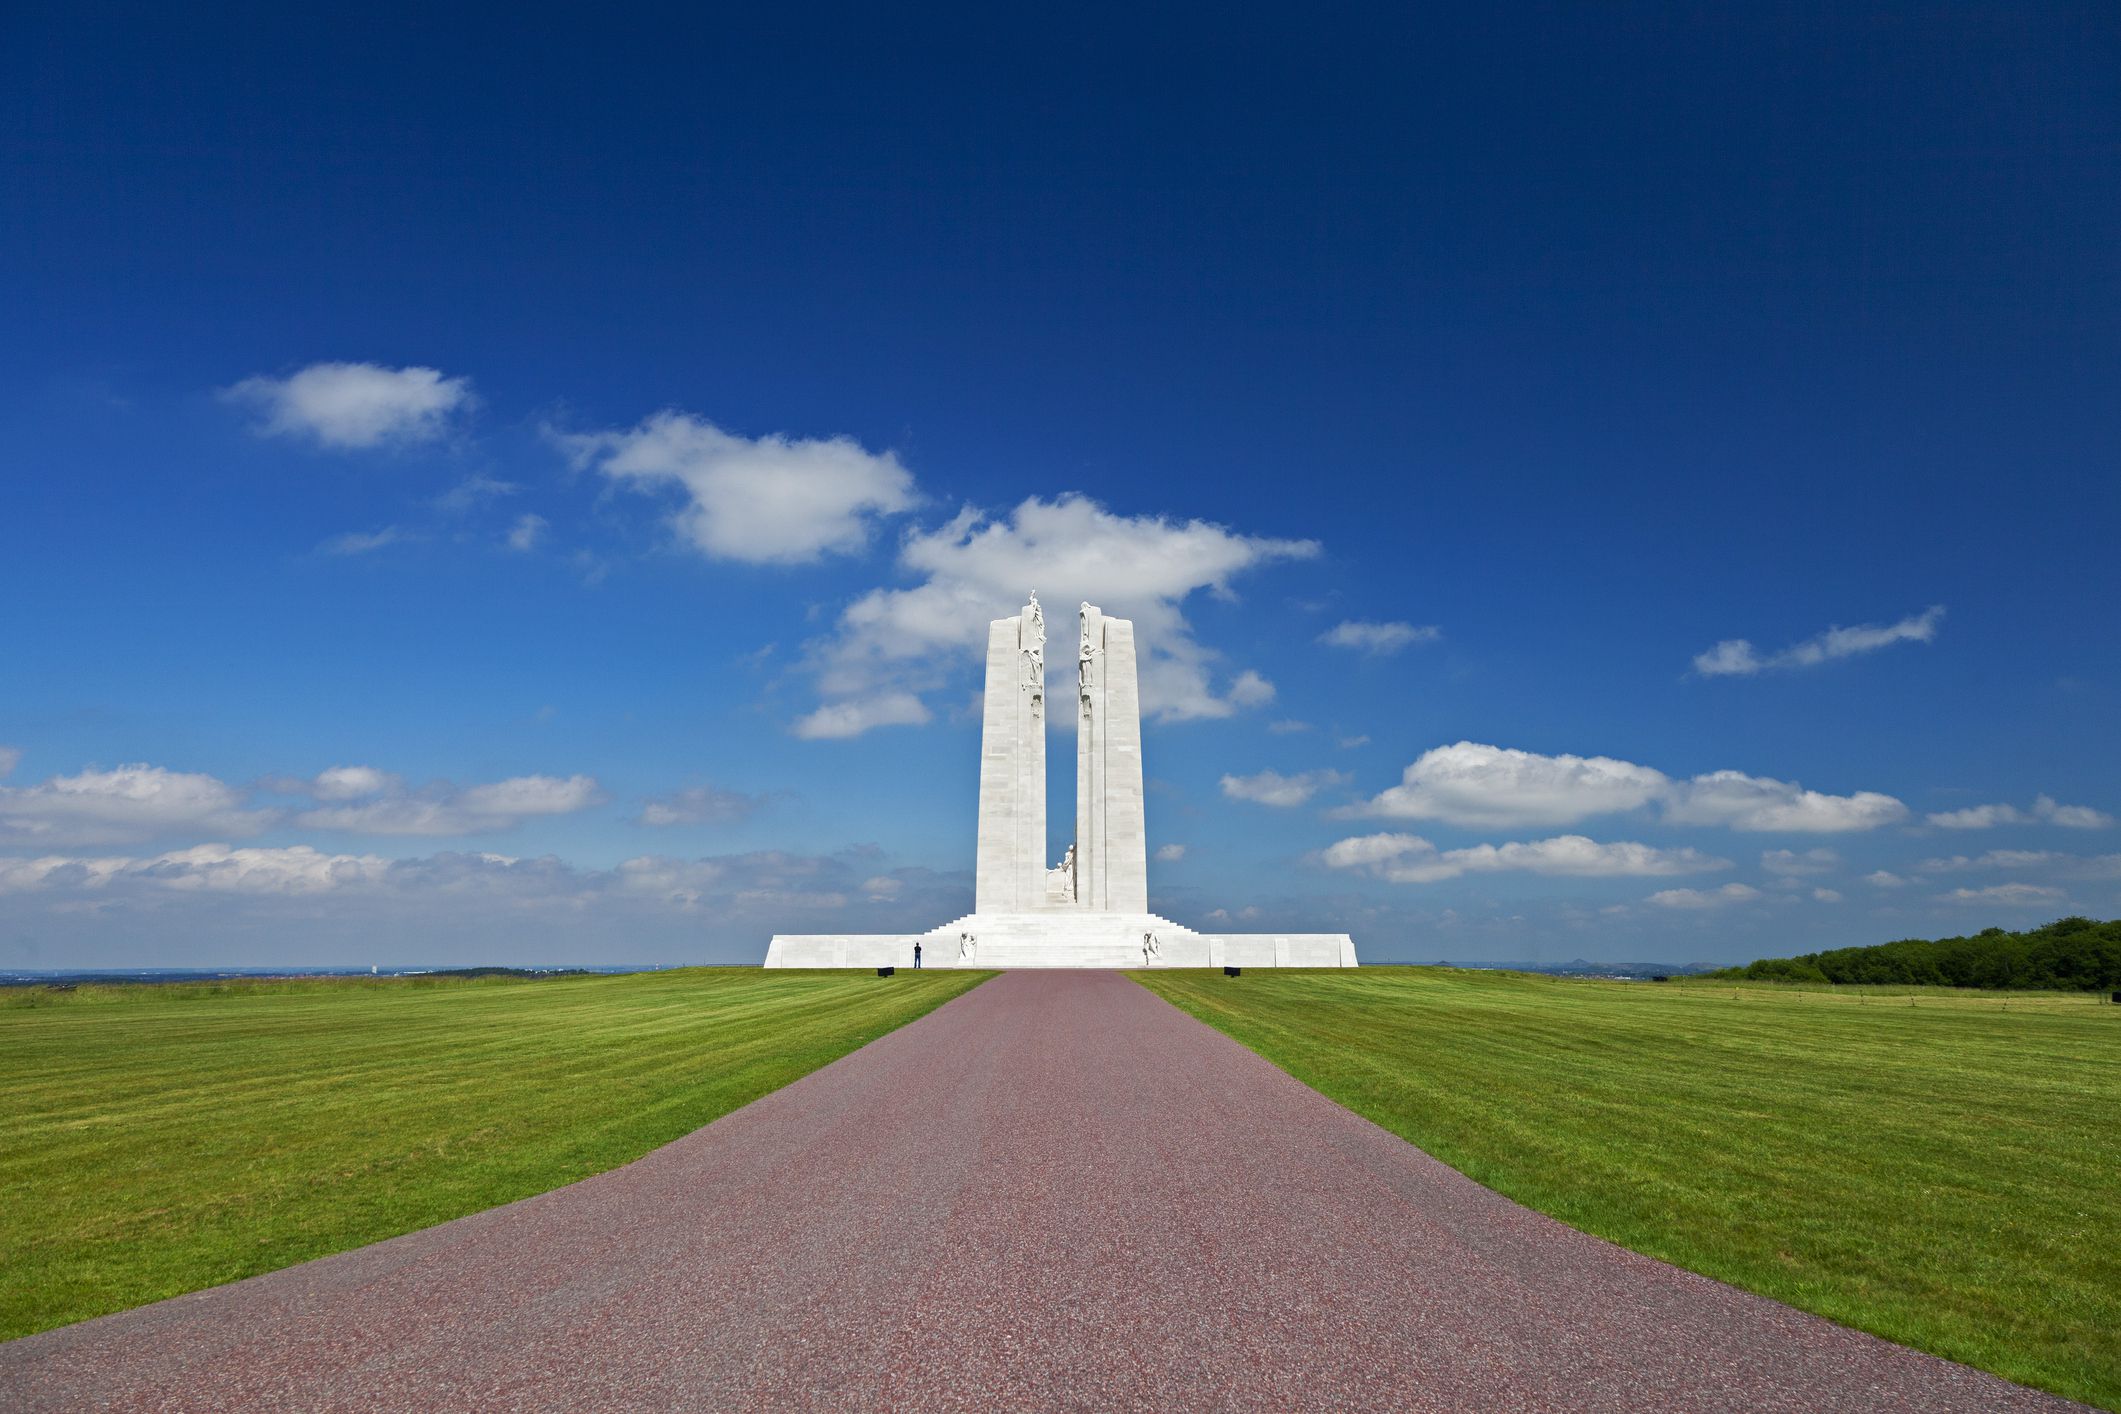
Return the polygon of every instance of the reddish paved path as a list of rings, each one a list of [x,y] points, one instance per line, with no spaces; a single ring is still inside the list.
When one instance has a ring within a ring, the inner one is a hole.
[[[995,1409],[1428,1409],[2009,1410],[2077,1407],[1841,1328],[1604,1244],[1507,1202],[1335,1105],[1115,973],[1008,973],[869,1047],[622,1169],[558,1191],[340,1256],[0,1346],[0,1406],[13,1409]]]

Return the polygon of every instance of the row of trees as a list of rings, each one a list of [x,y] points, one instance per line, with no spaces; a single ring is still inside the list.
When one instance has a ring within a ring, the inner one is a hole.
[[[2023,933],[1993,927],[1973,936],[1930,940],[1910,939],[1863,947],[1845,948],[1781,959],[1764,959],[1713,974],[1735,979],[1846,984],[1938,985],[1998,989],[2084,990],[2121,989],[2121,919],[2103,922],[2072,916]]]

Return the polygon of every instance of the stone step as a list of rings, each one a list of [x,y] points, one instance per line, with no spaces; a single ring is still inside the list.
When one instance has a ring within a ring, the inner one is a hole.
[[[982,968],[1061,967],[1118,968],[1141,967],[1144,961],[1140,950],[1108,945],[1057,944],[1044,946],[1019,943],[1015,944],[977,945],[974,956],[965,966]]]

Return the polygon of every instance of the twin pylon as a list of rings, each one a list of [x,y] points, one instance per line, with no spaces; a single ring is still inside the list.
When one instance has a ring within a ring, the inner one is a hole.
[[[1047,691],[1047,629],[1036,594],[1017,615],[990,623],[984,696],[975,905],[980,914],[1062,911],[1141,913],[1147,910],[1146,840],[1138,675],[1133,624],[1082,603],[1072,681],[1057,699]],[[1077,780],[1075,841],[1057,864],[1047,864],[1047,720],[1054,709],[1070,713],[1076,734]]]

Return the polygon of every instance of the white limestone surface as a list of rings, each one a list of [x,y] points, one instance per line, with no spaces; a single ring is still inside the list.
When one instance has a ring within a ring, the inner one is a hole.
[[[1205,934],[1148,912],[1146,819],[1137,653],[1133,624],[1086,602],[1080,606],[1074,682],[1062,690],[1061,709],[1074,713],[1077,731],[1076,838],[1061,867],[1046,865],[1046,622],[1035,595],[1018,615],[990,623],[986,664],[973,915],[918,935],[775,935],[768,944],[767,967],[912,966],[1001,968],[1076,967],[1357,966],[1354,944],[1346,934]]]
[[[1137,656],[1132,622],[1105,616],[1098,607],[1085,603],[1080,608],[1078,663],[1077,907],[1092,912],[1139,913],[1147,910],[1147,846]]]
[[[1035,600],[1017,616],[990,623],[985,680],[975,885],[976,908],[999,910],[1029,909],[1044,899],[1047,890],[1046,845],[1046,772],[1044,682],[1044,620]]]
[[[770,941],[764,965],[769,968],[830,968],[913,967],[917,935],[775,935]]]
[[[783,935],[774,937],[766,962],[768,967],[914,965],[913,947],[919,943],[921,967],[998,969],[1076,967],[1112,968],[1253,966],[1350,967],[1358,965],[1352,938],[1345,934],[1205,934],[1150,913],[1039,912],[968,915],[924,934],[868,937]],[[846,962],[811,960],[846,955]]]

